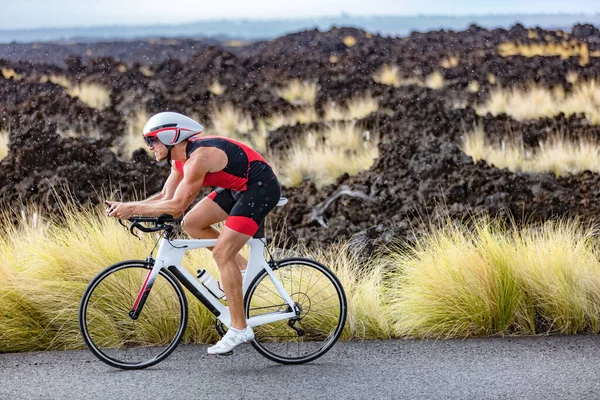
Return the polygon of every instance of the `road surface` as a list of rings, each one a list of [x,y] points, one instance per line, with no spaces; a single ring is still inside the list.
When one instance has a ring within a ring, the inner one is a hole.
[[[290,366],[276,364],[262,357],[248,344],[228,357],[205,356],[207,346],[195,345],[180,346],[166,361],[148,369],[139,371],[120,371],[97,360],[87,351],[42,352],[0,355],[0,399],[239,399],[368,399],[372,398],[421,399],[600,399],[600,336],[583,335],[558,337],[493,338],[438,341],[399,340],[389,341],[340,342],[322,358],[306,365]]]

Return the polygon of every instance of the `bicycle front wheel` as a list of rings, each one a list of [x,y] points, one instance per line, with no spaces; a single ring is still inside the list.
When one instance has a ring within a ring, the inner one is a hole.
[[[345,293],[337,277],[325,266],[313,260],[302,258],[292,258],[279,261],[274,273],[300,310],[300,315],[290,319],[254,327],[255,339],[252,344],[259,353],[273,361],[286,364],[298,364],[311,361],[325,354],[335,343],[341,334],[345,323],[347,312],[347,305]],[[267,313],[291,311],[290,307],[279,294],[266,270],[263,270],[251,284],[247,293],[245,303],[247,318]]]
[[[148,295],[138,318],[134,319],[129,315],[151,270],[151,266],[146,261],[125,261],[106,268],[91,281],[82,298],[79,311],[79,326],[84,340],[90,351],[102,361],[114,367],[125,369],[141,369],[154,365],[168,356],[177,346],[186,328],[188,315],[187,310],[187,300],[179,282],[167,271],[161,270]]]

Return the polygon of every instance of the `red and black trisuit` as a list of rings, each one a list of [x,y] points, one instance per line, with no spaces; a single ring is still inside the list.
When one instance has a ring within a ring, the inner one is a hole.
[[[281,193],[281,188],[278,180],[270,166],[258,152],[240,142],[228,138],[217,136],[207,136],[188,141],[186,148],[186,160],[197,149],[201,147],[215,147],[224,151],[228,159],[226,167],[220,171],[206,174],[202,186],[217,186],[218,188],[207,196],[219,205],[229,216],[224,225],[237,232],[252,236],[257,232],[260,224],[279,201]],[[180,173],[184,174],[183,161],[174,161],[175,167]]]

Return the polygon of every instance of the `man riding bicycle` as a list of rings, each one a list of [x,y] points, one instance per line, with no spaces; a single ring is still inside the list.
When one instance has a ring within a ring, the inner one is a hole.
[[[229,138],[214,136],[201,137],[203,126],[190,118],[174,112],[162,112],[151,117],[144,126],[143,133],[146,143],[153,152],[157,161],[167,160],[171,170],[162,191],[143,201],[125,203],[108,201],[107,215],[127,220],[134,215],[155,216],[168,214],[181,217],[204,186],[219,186],[200,202],[183,218],[183,230],[194,239],[219,239],[211,252],[218,266],[231,315],[230,329],[216,345],[208,348],[208,354],[226,354],[238,345],[255,339],[252,328],[247,326],[244,314],[242,291],[242,276],[248,263],[238,252],[256,232],[269,211],[273,209],[280,199],[281,189],[277,177],[262,156],[248,146]],[[210,226],[220,221],[226,221],[222,232],[218,231]]]

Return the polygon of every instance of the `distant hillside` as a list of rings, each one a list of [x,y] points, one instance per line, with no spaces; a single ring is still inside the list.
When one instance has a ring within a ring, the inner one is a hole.
[[[393,36],[404,36],[413,31],[425,31],[442,29],[463,30],[473,23],[489,29],[498,28],[508,28],[517,23],[530,27],[539,26],[548,29],[558,29],[569,30],[575,23],[590,23],[596,25],[600,25],[600,14],[589,15],[581,14],[540,14],[538,15],[498,15],[476,16],[400,16],[366,17],[345,15],[310,19],[246,20],[197,21],[193,23],[178,25],[121,26],[104,26],[84,28],[63,28],[20,30],[0,30],[0,43],[48,41],[88,41],[144,39],[154,37],[181,37],[198,38],[215,37],[248,40],[269,39],[301,30],[317,28],[321,30],[327,30],[336,26],[356,27],[374,33]]]

